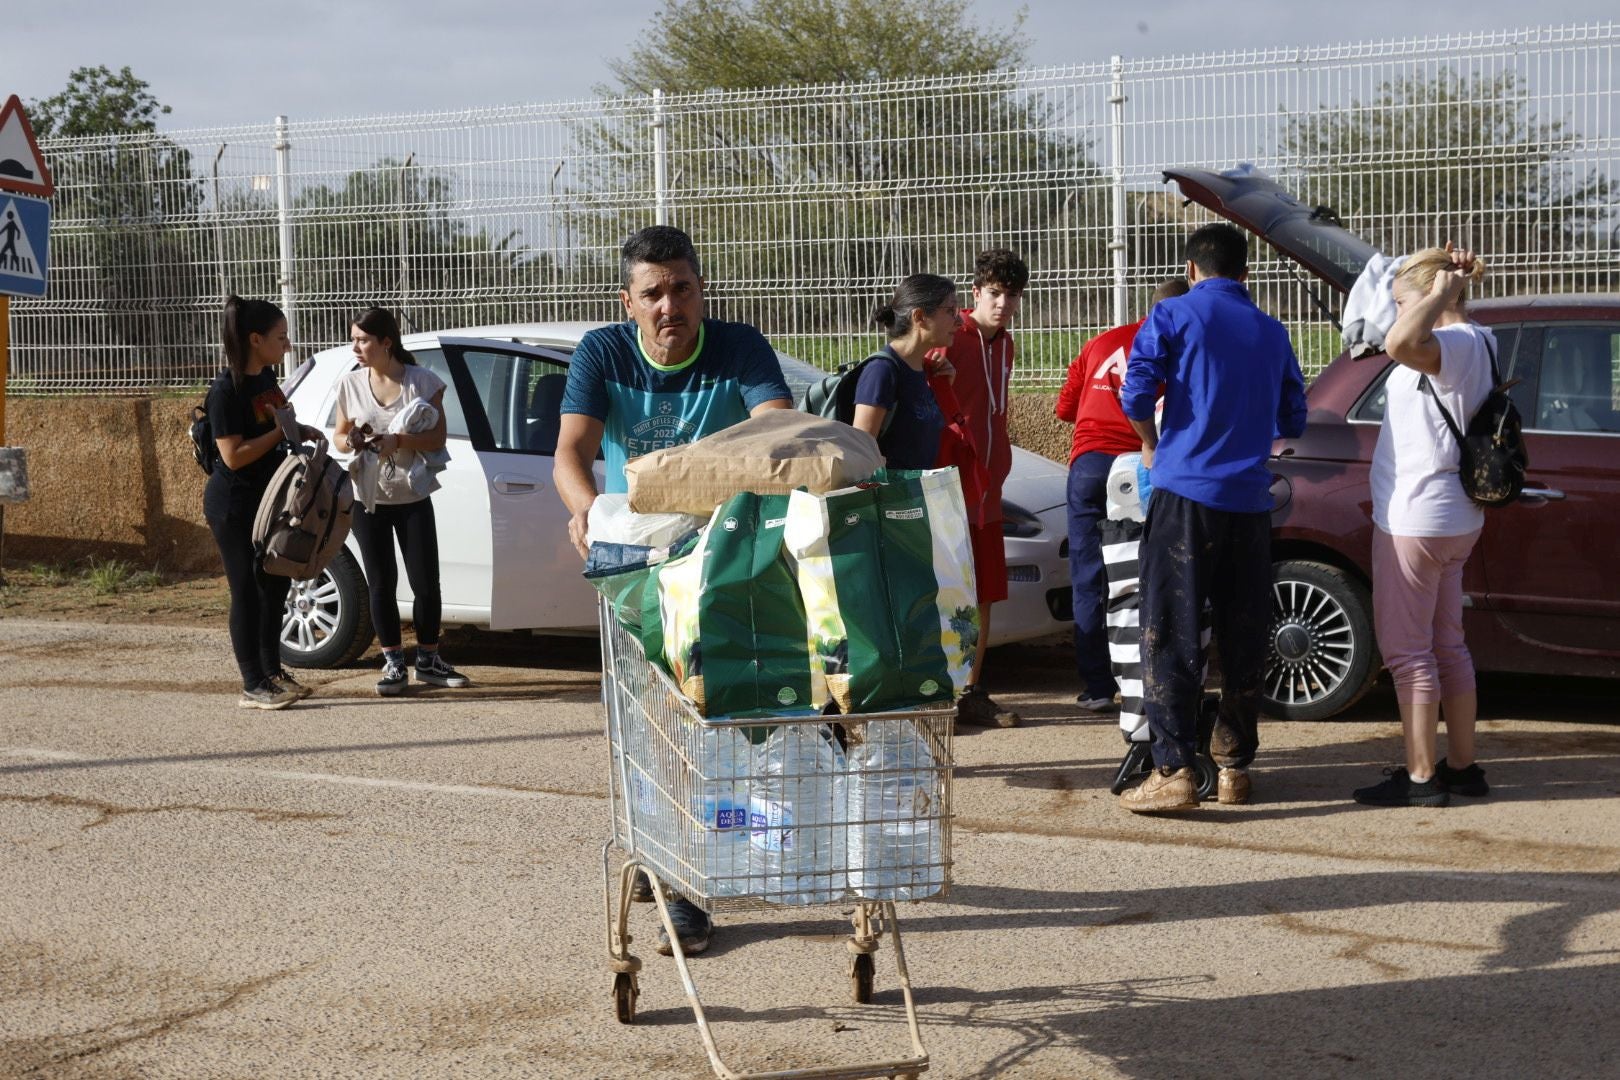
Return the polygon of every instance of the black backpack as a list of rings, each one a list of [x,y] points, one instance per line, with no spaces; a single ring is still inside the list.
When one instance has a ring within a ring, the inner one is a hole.
[[[1517,499],[1523,489],[1529,457],[1523,441],[1520,413],[1507,392],[1521,380],[1503,381],[1497,363],[1495,347],[1485,338],[1491,362],[1492,388],[1464,432],[1435,394],[1427,375],[1420,376],[1419,391],[1430,395],[1460,446],[1459,476],[1465,493],[1475,502],[1492,507],[1503,506]]]
[[[219,458],[218,448],[213,436],[205,399],[201,405],[193,407],[191,411],[192,419],[188,429],[196,462],[205,474],[211,475]]]
[[[807,388],[798,405],[799,410],[839,421],[852,427],[856,405],[855,398],[860,372],[869,364],[889,358],[886,351],[879,351],[858,362],[841,365],[835,373],[825,376]],[[880,436],[886,434],[893,421],[895,409],[889,409],[880,427]]]

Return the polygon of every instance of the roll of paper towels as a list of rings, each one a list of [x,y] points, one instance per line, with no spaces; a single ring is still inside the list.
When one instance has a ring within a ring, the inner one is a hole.
[[[1108,519],[1142,521],[1146,518],[1141,508],[1137,488],[1137,467],[1141,459],[1141,453],[1126,453],[1115,458],[1106,482],[1105,503]]]

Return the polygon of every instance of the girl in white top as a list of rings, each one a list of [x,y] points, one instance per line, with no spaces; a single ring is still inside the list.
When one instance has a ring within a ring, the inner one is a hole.
[[[1420,251],[1404,261],[1393,283],[1398,316],[1386,339],[1386,353],[1398,363],[1385,382],[1387,408],[1371,465],[1374,617],[1378,644],[1394,679],[1405,739],[1406,767],[1393,770],[1384,782],[1354,791],[1356,801],[1378,806],[1447,805],[1450,794],[1483,795],[1489,789],[1473,756],[1477,701],[1473,665],[1462,635],[1463,569],[1484,524],[1483,510],[1464,493],[1459,475],[1460,445],[1441,414],[1440,405],[1464,428],[1491,390],[1495,341],[1489,330],[1467,321],[1465,306],[1467,285],[1484,277],[1485,264],[1470,252],[1447,246]],[[1445,717],[1449,758],[1435,761],[1438,724]]]
[[[444,381],[419,365],[400,343],[398,323],[388,310],[373,306],[353,319],[350,337],[359,366],[339,381],[334,439],[339,447],[379,457],[377,499],[371,512],[356,502],[353,529],[360,547],[368,584],[371,615],[384,654],[383,675],[376,688],[385,697],[403,693],[408,683],[397,602],[398,568],[394,553],[396,535],[413,595],[413,624],[417,639],[416,672],[418,681],[446,687],[464,687],[469,681],[445,662],[438,651],[442,606],[436,526],[430,495],[413,491],[407,479],[416,454],[443,450],[447,438],[443,403]],[[419,400],[430,405],[438,417],[427,430],[390,431],[393,420]]]

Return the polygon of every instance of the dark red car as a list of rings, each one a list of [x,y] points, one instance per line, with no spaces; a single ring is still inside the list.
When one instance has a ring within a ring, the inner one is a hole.
[[[1620,294],[1569,294],[1475,301],[1469,315],[1496,333],[1504,378],[1520,380],[1511,392],[1522,415],[1530,461],[1524,495],[1511,506],[1486,510],[1484,533],[1465,569],[1465,634],[1478,670],[1620,678]],[[1331,363],[1308,387],[1309,418],[1304,435],[1274,446],[1275,620],[1264,689],[1268,714],[1289,719],[1324,719],[1350,706],[1369,688],[1382,667],[1372,628],[1370,592],[1372,526],[1369,468],[1385,405],[1383,383],[1394,363],[1380,353],[1356,362],[1346,353]],[[1256,234],[1340,291],[1347,293],[1373,249],[1324,213],[1305,206],[1259,173],[1222,174],[1190,170],[1165,173],[1191,198]]]

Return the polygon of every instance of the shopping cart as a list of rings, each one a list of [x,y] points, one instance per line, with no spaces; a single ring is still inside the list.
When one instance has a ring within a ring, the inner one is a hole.
[[[953,707],[947,704],[896,712],[848,716],[790,713],[742,720],[704,718],[661,668],[649,662],[639,638],[617,620],[612,603],[600,602],[604,703],[611,754],[610,791],[614,833],[602,852],[608,952],[618,1021],[634,1023],[641,961],[628,949],[631,882],[638,869],[650,875],[658,915],[673,946],[673,958],[713,1070],[723,1080],[854,1080],[867,1077],[915,1078],[928,1069],[894,902],[944,896],[949,887]],[[670,916],[668,889],[711,913],[786,906],[853,905],[849,969],[851,995],[856,1004],[871,1002],[875,953],[886,929],[891,941],[912,1044],[909,1056],[878,1062],[763,1072],[736,1072],[723,1062]],[[611,864],[615,847],[626,856],[616,875]]]

